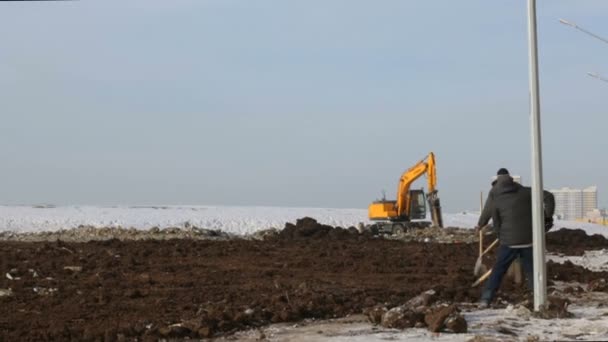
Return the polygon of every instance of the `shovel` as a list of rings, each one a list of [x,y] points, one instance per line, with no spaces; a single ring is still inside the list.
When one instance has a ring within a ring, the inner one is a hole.
[[[490,269],[476,281],[473,283],[471,287],[475,287],[481,283],[482,282],[489,277],[492,271],[492,269]]]
[[[499,240],[497,239],[484,250],[483,249],[483,229],[480,229],[480,234],[479,255],[476,261],[474,268],[474,275],[476,276],[480,274],[482,270],[481,270],[483,265],[482,263],[483,259],[483,256],[489,252],[498,242]]]

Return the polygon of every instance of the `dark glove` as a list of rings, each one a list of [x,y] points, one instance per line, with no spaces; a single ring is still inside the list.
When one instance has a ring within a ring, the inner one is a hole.
[[[544,222],[545,220],[545,231],[549,231],[553,226],[553,218],[551,217],[545,217]]]

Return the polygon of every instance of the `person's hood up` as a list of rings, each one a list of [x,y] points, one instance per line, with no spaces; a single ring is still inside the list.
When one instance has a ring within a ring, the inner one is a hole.
[[[518,183],[514,182],[513,178],[509,175],[498,175],[495,181],[495,185],[493,182],[493,186],[496,192],[496,194],[500,194],[505,193],[516,191],[520,186]]]

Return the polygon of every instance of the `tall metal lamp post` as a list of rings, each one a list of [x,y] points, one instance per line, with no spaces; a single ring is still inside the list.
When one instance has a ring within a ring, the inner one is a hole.
[[[547,298],[546,264],[545,261],[545,242],[544,219],[542,165],[541,131],[539,89],[538,70],[537,35],[536,14],[536,0],[528,0],[528,30],[529,52],[529,77],[532,145],[532,188],[533,242],[534,286],[534,308],[537,312],[545,305]]]

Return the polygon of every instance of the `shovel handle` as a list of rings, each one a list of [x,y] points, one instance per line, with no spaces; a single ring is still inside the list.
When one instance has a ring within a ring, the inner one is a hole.
[[[478,285],[482,282],[489,277],[492,271],[492,269],[490,269],[476,281],[472,284],[472,287],[476,287]]]
[[[483,255],[483,239],[484,231],[489,225],[487,224],[485,225],[479,229],[479,256]]]
[[[485,249],[481,255],[484,255],[490,251],[494,246],[498,244],[499,240],[497,239],[495,239],[490,246],[489,246]]]
[[[483,255],[483,232],[481,229],[479,232],[479,256]]]

